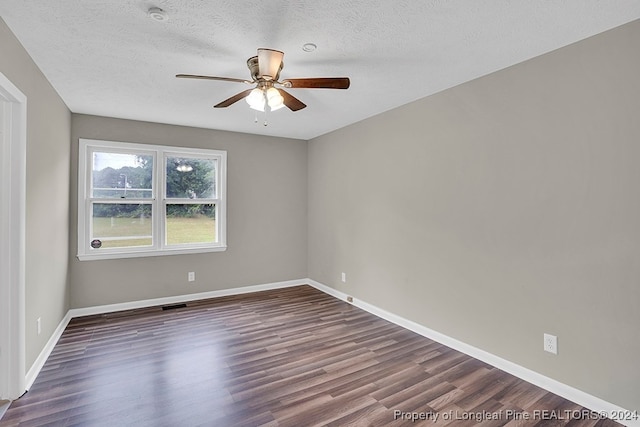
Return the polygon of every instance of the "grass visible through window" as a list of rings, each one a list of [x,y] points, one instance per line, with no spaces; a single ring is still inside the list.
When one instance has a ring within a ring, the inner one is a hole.
[[[216,222],[214,218],[203,216],[198,216],[194,217],[167,217],[167,244],[209,243],[216,242],[216,237],[215,233],[216,227]]]
[[[93,237],[102,240],[102,248],[132,247],[141,246],[151,246],[152,239],[145,236],[152,236],[152,222],[150,218],[130,217],[111,218],[99,217],[93,217]],[[167,217],[167,244],[171,245],[197,243],[211,243],[216,241],[216,219],[205,216],[196,216],[194,217]],[[114,240],[107,240],[114,237]]]

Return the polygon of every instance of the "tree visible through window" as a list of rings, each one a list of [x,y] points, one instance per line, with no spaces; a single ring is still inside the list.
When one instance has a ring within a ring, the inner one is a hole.
[[[216,166],[217,160],[179,157],[166,157],[166,192],[167,204],[166,208],[167,226],[167,244],[179,244],[215,241],[216,204],[200,203],[198,201],[216,198]],[[184,198],[193,201],[193,203],[184,203]]]
[[[79,222],[78,255],[80,259],[93,259],[153,255],[182,252],[198,252],[225,249],[224,198],[226,171],[226,151],[201,150],[101,141],[81,140],[79,163]]]

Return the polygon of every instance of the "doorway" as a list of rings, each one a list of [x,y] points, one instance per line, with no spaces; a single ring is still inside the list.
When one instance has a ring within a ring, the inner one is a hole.
[[[5,399],[13,400],[21,396],[25,390],[25,240],[26,156],[26,96],[0,72],[0,400]]]

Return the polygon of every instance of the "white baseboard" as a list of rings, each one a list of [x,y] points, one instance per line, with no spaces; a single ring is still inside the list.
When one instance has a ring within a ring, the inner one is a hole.
[[[0,400],[0,421],[8,409],[11,403],[11,401],[7,400]]]
[[[37,376],[41,370],[52,351],[72,317],[68,311],[67,313],[61,321],[31,367],[28,371],[25,378],[25,387],[27,391],[30,389]]]
[[[632,411],[626,410],[616,405],[526,368],[453,338],[360,300],[353,298],[353,305],[397,325],[468,355],[535,385],[598,413],[602,413],[624,425],[631,427],[640,427],[640,420],[618,420],[625,414],[632,414]],[[346,301],[348,295],[333,288],[311,279],[307,279],[307,283],[319,290],[337,298]]]
[[[611,418],[619,418],[621,414],[627,414],[632,412],[611,403],[497,356],[375,306],[354,298],[353,305],[381,318],[475,358],[598,413],[605,413]],[[27,390],[31,387],[42,367],[71,319],[77,317],[169,304],[173,304],[205,299],[304,285],[310,285],[323,292],[341,300],[347,300],[347,294],[309,278],[301,279],[191,294],[135,301],[69,310],[26,375]],[[629,427],[640,427],[640,420],[617,421]]]
[[[307,284],[307,279],[294,280],[255,285],[190,294],[142,300],[83,308],[69,310],[72,318],[90,315],[101,314],[134,309],[163,305],[182,303],[192,301],[255,292],[297,286]]]

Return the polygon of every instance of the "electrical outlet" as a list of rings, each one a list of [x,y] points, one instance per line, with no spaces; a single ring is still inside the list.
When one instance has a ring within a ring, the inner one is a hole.
[[[545,332],[544,337],[544,350],[553,354],[557,355],[558,353],[558,348],[557,337],[553,335],[547,334]]]
[[[36,322],[37,324],[37,334],[40,335],[41,333],[41,318],[39,317]]]
[[[346,283],[346,274],[347,273],[343,272],[341,274],[341,281],[344,283]]]
[[[190,282],[194,282],[195,280],[195,272],[188,272],[188,281]]]

